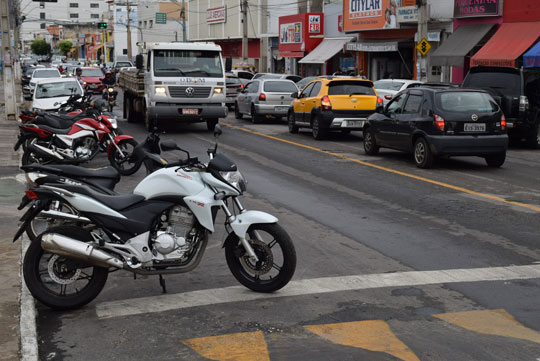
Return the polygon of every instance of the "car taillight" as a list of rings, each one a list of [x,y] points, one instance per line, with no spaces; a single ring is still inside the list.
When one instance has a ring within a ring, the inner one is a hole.
[[[330,110],[332,109],[332,105],[328,96],[323,96],[321,99],[321,104],[322,110]]]
[[[391,100],[392,98],[392,96],[390,95],[386,95],[383,97],[387,100]]]
[[[501,126],[501,130],[505,130],[506,126],[506,119],[503,113],[501,117],[501,123],[500,121]]]
[[[259,96],[259,101],[266,101],[266,95],[265,93],[261,93]]]
[[[383,99],[381,97],[377,97],[377,105],[382,105],[383,103]],[[388,97],[387,95],[386,97]]]
[[[244,84],[241,84],[240,87],[241,88],[243,89],[245,86]]]
[[[523,112],[527,110],[528,110],[529,106],[529,102],[527,96],[523,96],[522,94],[519,99],[519,111]]]
[[[437,128],[438,129],[443,132],[445,131],[445,119],[440,116],[436,114],[434,116],[434,122]]]
[[[29,190],[26,190],[25,193],[27,198],[31,200],[35,200],[38,199],[38,195],[33,191]]]

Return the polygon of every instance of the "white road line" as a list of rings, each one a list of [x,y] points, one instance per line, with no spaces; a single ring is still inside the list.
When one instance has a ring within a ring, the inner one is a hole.
[[[195,291],[176,294],[168,294],[98,303],[96,307],[97,318],[109,318],[141,314],[234,302],[242,302],[263,299],[356,290],[372,289],[387,287],[403,287],[435,284],[490,281],[499,281],[540,278],[540,265],[535,265],[465,269],[459,269],[428,271],[417,271],[332,277],[300,280],[290,282],[284,289],[272,294],[257,293],[240,286]]]

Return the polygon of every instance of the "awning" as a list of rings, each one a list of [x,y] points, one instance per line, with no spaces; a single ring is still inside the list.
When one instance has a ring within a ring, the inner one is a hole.
[[[323,64],[329,59],[339,52],[343,50],[345,44],[353,39],[352,37],[345,37],[341,38],[326,38],[313,50],[309,54],[299,61],[299,63],[304,64]]]
[[[464,58],[471,50],[492,28],[495,24],[476,24],[474,25],[463,25],[459,27],[434,51],[430,54],[430,63],[434,66],[455,66],[464,67]]]
[[[471,66],[516,67],[516,59],[520,57],[540,36],[540,22],[528,23],[503,23],[494,35],[471,59]]]
[[[524,67],[540,67],[540,42],[539,42],[534,46],[527,52],[523,55],[523,59]]]

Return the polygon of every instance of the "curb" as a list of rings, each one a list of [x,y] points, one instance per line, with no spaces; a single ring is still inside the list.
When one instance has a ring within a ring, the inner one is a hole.
[[[35,301],[24,281],[22,268],[23,264],[23,259],[30,242],[26,237],[23,237],[21,243],[21,251],[19,263],[20,267],[21,295],[20,293],[20,327],[21,349],[21,361],[39,361],[36,318],[37,314],[35,306]]]

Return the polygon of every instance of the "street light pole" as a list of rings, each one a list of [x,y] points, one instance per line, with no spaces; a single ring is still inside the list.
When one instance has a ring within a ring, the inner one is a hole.
[[[126,2],[127,10],[127,41],[128,57],[130,61],[132,58],[131,34],[130,19],[130,12],[131,8],[130,5],[129,0]]]
[[[6,120],[16,120],[16,106],[14,76],[12,63],[13,52],[11,48],[11,44],[9,10],[8,0],[1,0],[0,8],[1,16],[0,21],[2,40],[3,73],[4,79],[5,109]]]
[[[183,35],[183,42],[187,42],[186,23],[186,13],[185,4],[185,0],[182,0],[182,14],[181,12],[182,17]]]
[[[242,4],[242,23],[243,27],[242,48],[242,58],[245,63],[248,59],[248,31],[247,10],[248,4],[247,0],[240,0],[242,1],[241,6]]]

